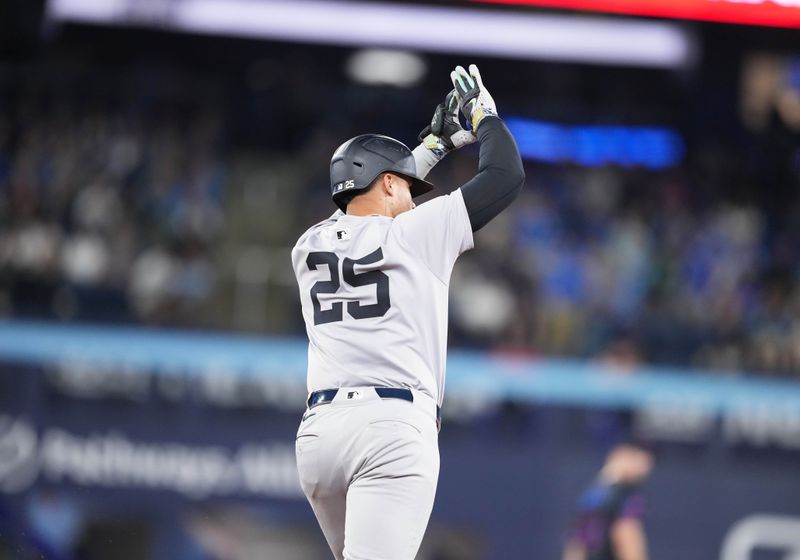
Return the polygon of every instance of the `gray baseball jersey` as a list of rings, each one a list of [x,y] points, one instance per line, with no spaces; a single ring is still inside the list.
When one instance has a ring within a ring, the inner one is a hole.
[[[292,252],[292,260],[299,287],[303,314],[309,339],[308,360],[308,392],[331,388],[361,386],[407,387],[428,395],[441,405],[444,391],[448,309],[448,286],[453,266],[458,256],[473,246],[472,228],[459,188],[448,195],[440,196],[394,218],[377,215],[363,216],[343,215],[320,222],[302,234]]]

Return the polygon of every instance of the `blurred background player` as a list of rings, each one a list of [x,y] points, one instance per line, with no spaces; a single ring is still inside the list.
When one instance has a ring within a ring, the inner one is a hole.
[[[627,442],[615,445],[608,454],[603,466],[594,482],[583,493],[578,504],[578,508],[562,560],[648,560],[647,541],[643,522],[645,505],[641,487],[649,477],[654,465],[654,456],[649,448],[637,442]]]

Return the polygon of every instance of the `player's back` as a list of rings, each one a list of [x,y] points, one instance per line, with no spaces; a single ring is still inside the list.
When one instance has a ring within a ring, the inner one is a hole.
[[[471,247],[472,236],[462,198],[460,193],[437,198],[397,217],[344,215],[321,222],[303,233],[292,252],[293,267],[297,278],[309,342],[308,391],[348,386],[371,386],[408,387],[420,390],[441,402],[443,385],[447,330],[447,295],[450,272],[458,254]]]

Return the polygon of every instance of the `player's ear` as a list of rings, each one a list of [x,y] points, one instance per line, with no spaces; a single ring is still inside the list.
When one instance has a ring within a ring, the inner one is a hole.
[[[391,197],[394,193],[393,175],[389,173],[385,173],[382,178],[383,193]]]

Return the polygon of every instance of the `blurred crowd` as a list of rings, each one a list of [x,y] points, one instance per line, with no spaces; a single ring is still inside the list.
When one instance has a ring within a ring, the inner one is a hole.
[[[796,132],[777,119],[763,131],[724,141],[689,138],[686,161],[677,168],[659,171],[609,166],[595,168],[527,162],[527,185],[513,207],[476,237],[477,250],[465,255],[452,278],[451,337],[454,345],[531,355],[592,357],[622,340],[648,363],[738,372],[795,375],[800,371],[800,161]],[[220,301],[236,299],[237,275],[250,273],[258,236],[245,243],[230,232],[248,213],[267,230],[271,224],[291,223],[268,242],[278,250],[267,255],[264,270],[287,269],[288,252],[297,234],[330,211],[325,173],[329,154],[349,133],[336,128],[342,119],[321,123],[292,138],[293,153],[266,153],[244,147],[224,117],[239,96],[199,96],[197,80],[160,76],[128,81],[102,95],[87,96],[36,76],[4,82],[0,94],[0,310],[11,316],[71,320],[133,322],[190,327],[241,328],[242,323]],[[270,160],[281,159],[300,188],[291,207],[246,194],[263,186],[236,176],[275,176]],[[471,177],[476,167],[476,149],[447,157],[431,176],[446,191]],[[257,300],[267,317],[271,306],[297,302],[296,289],[285,274],[264,274],[251,281],[264,283],[269,296]],[[259,329],[274,332],[303,332],[297,309]],[[288,101],[281,121],[285,127],[307,119]],[[313,74],[294,76],[290,88],[314,87]],[[268,89],[249,93],[249,101],[293,93]],[[427,107],[418,117],[421,128],[427,118]],[[409,113],[423,111],[409,100]],[[294,132],[279,130],[273,138]]]
[[[725,196],[698,202],[689,170],[648,173],[609,168],[592,170],[532,168],[528,172],[528,190],[490,240],[495,250],[475,252],[471,267],[461,268],[453,298],[461,332],[472,341],[486,340],[509,350],[568,356],[592,356],[621,341],[634,345],[650,362],[718,370],[792,374],[800,371],[800,270],[797,259],[800,244],[800,227],[789,219],[773,232],[767,216],[753,201],[735,201]],[[483,297],[495,303],[474,306],[473,302]],[[800,215],[796,204],[786,215]]]
[[[219,149],[219,128],[214,115],[195,108],[178,114],[155,102],[84,98],[81,92],[68,88],[57,94],[57,86],[37,76],[28,77],[28,81],[6,85],[0,122],[0,280],[3,292],[0,305],[15,316],[110,321],[126,321],[135,318],[175,324],[202,323],[202,302],[209,298],[216,277],[208,253],[224,226],[223,213],[226,173]]]

